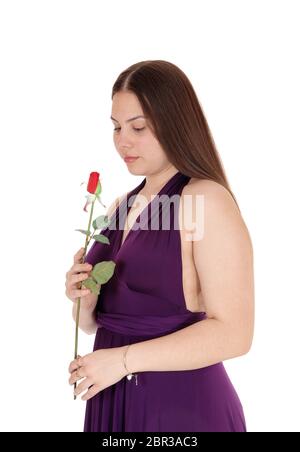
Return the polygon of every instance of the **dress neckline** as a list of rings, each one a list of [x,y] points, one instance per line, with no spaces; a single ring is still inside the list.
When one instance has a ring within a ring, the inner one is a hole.
[[[143,214],[151,205],[157,197],[161,195],[164,191],[169,189],[169,186],[183,175],[179,170],[174,175],[170,177],[156,195],[152,195],[153,199],[145,206],[141,212],[137,217],[132,226],[128,231],[123,243],[121,243],[123,237],[124,229],[120,229],[120,236],[118,246],[118,252],[120,252],[134,228],[137,222]],[[136,188],[129,192],[117,209],[117,214],[119,218],[119,212],[121,207],[126,201],[126,205],[129,196],[134,196],[133,202],[137,195],[142,189],[145,185],[146,181],[146,176],[143,180]],[[126,219],[125,217],[124,226],[127,221],[131,206],[127,206]]]

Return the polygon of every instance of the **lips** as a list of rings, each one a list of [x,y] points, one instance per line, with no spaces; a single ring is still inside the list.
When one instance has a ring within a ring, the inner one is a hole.
[[[124,158],[125,162],[132,162],[138,159],[140,157],[136,157],[128,156]]]

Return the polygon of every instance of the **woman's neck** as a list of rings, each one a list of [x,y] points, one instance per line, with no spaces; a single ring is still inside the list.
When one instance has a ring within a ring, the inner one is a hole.
[[[172,166],[160,172],[155,174],[147,175],[145,184],[141,191],[141,193],[145,196],[149,196],[149,197],[157,194],[164,186],[178,171],[178,169],[173,166]]]

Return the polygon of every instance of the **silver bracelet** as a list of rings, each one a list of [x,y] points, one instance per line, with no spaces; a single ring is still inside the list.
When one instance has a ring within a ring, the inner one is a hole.
[[[126,356],[129,348],[131,344],[129,344],[123,356],[123,361],[126,372],[128,372],[127,376],[126,376],[128,380],[131,380],[133,376],[136,378],[136,386],[137,384],[137,375],[129,372],[129,371],[126,364]]]
[[[128,374],[127,377],[130,376],[134,375],[132,374],[131,374],[127,368],[126,361],[126,355],[130,345],[131,345],[130,343],[127,347],[127,348],[123,356],[123,360],[125,369]]]

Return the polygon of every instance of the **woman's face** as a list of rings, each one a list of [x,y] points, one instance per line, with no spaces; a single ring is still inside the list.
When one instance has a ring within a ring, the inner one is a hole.
[[[130,92],[117,92],[113,97],[111,118],[113,122],[114,128],[113,134],[115,146],[119,154],[122,159],[129,156],[138,158],[130,162],[124,162],[131,173],[137,175],[151,175],[172,166],[168,160],[164,151],[150,129],[147,118],[143,117],[143,112],[138,99],[134,93]]]

